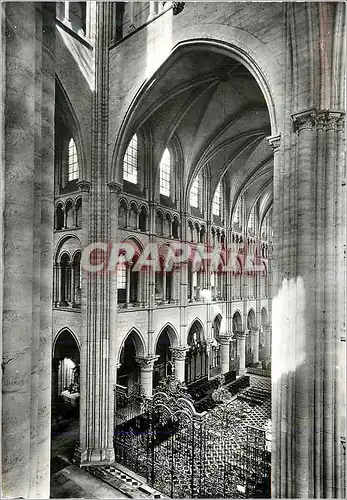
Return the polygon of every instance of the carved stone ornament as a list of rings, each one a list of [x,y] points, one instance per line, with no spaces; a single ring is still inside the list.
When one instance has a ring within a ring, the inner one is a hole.
[[[181,382],[173,375],[169,375],[161,380],[158,385],[154,392],[155,393],[163,392],[171,396],[180,397],[184,397],[190,399],[192,399],[190,395],[187,392],[187,388],[185,384]]]
[[[154,366],[154,362],[160,357],[158,356],[154,356],[152,357],[136,357],[136,361],[139,365],[141,370],[146,371],[152,371]]]
[[[281,136],[279,135],[275,136],[271,136],[267,137],[267,139],[274,153],[280,151]]]
[[[89,193],[90,192],[91,184],[89,181],[80,180],[77,184],[81,192],[85,192]]]
[[[109,184],[108,182],[108,186],[111,193],[117,193],[121,192],[122,186],[118,183],[114,182],[110,182]]]
[[[336,111],[324,110],[318,111],[313,108],[292,115],[293,126],[295,132],[299,132],[304,129],[311,129],[315,127],[318,130],[336,130],[343,131],[345,122],[345,113],[340,111]]]
[[[172,2],[173,14],[173,15],[177,15],[184,10],[185,2],[174,2],[176,1]]]
[[[189,350],[189,348],[187,347],[174,347],[176,348],[171,348],[171,349],[173,360],[183,360],[185,359],[187,350]]]
[[[316,118],[317,114],[315,109],[313,107],[312,109],[306,110],[292,115],[292,119],[294,130],[295,132],[299,132],[304,129],[311,129],[315,126],[316,122]]]

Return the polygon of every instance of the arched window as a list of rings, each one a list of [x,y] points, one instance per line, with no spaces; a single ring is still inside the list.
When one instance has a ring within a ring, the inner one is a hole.
[[[219,183],[215,192],[214,199],[213,197],[212,211],[213,215],[215,215],[219,217],[221,216],[222,201],[221,184],[222,183]]]
[[[129,227],[132,229],[136,230],[137,228],[138,210],[136,205],[135,204],[131,204],[129,215]]]
[[[127,208],[126,204],[124,200],[121,200],[119,206],[119,218],[118,216],[119,223],[119,227],[122,228],[126,228],[127,226]]]
[[[200,209],[202,204],[202,175],[200,172],[195,178],[192,185],[190,193],[190,206]]]
[[[78,180],[79,176],[79,170],[77,154],[76,146],[74,141],[72,137],[69,142],[68,153],[68,182],[75,180]]]
[[[162,236],[163,235],[164,227],[163,215],[162,213],[158,211],[156,215],[156,232],[158,236]]]
[[[56,211],[56,229],[59,230],[63,229],[64,227],[64,213],[63,206],[61,203],[57,206]]]
[[[174,239],[178,239],[179,237],[179,222],[177,218],[174,218],[172,224],[172,236]]]
[[[125,263],[125,254],[119,256],[119,262],[117,268],[117,290],[118,304],[125,304],[121,307],[129,307],[129,304],[136,304],[138,301],[139,277],[139,272],[133,269],[138,259],[138,254],[135,254],[132,260],[132,263]]]
[[[124,156],[123,165],[123,179],[136,185],[138,181],[138,141],[137,134],[134,134],[127,148]]]
[[[61,289],[60,294],[60,306],[68,306],[71,301],[71,271],[70,258],[65,252],[60,259],[60,271],[61,269],[60,286]]]
[[[167,147],[163,154],[160,164],[160,194],[169,197],[171,188],[171,157],[170,152]]]
[[[139,227],[140,231],[145,232],[147,228],[147,212],[145,208],[146,207],[142,207],[139,216]]]
[[[69,228],[73,227],[74,225],[74,221],[73,204],[71,200],[68,200],[65,207],[66,217],[66,227]]]

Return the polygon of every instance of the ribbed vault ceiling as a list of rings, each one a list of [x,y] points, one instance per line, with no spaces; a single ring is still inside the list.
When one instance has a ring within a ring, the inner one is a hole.
[[[172,136],[176,136],[181,146],[184,158],[184,185],[187,193],[196,173],[208,165],[210,171],[214,190],[223,175],[227,176],[230,189],[231,210],[239,194],[244,194],[250,205],[256,200],[265,189],[272,191],[273,163],[273,155],[266,138],[270,133],[270,122],[265,100],[256,81],[246,68],[238,62],[224,55],[201,48],[182,53],[174,58],[162,69],[145,93],[137,111],[136,127],[147,125],[152,135],[152,139],[155,146],[153,162],[158,165],[163,151]]]

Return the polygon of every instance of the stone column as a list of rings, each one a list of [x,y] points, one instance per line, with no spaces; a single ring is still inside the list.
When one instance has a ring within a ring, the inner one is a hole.
[[[188,345],[183,347],[179,347],[171,348],[172,355],[174,363],[174,372],[175,376],[180,382],[184,383],[185,381],[185,361],[186,353],[189,349]]]
[[[82,194],[81,219],[81,228],[78,234],[82,244],[82,248],[87,246],[88,242],[89,226],[89,215],[90,195],[91,183],[88,181],[82,180],[78,182],[78,187]],[[114,212],[112,216],[115,216]]]
[[[60,278],[59,273],[60,269],[59,268],[59,264],[55,263],[54,262],[53,273],[53,306],[55,307],[60,304],[59,303],[59,290]]]
[[[131,271],[130,264],[127,264],[126,267],[126,306],[129,307],[130,301],[130,281]]]
[[[252,327],[250,332],[251,336],[251,346],[253,357],[253,363],[258,363],[259,361],[259,328],[255,327]]]
[[[136,360],[140,367],[140,382],[146,396],[150,398],[153,394],[153,370],[155,361],[157,360],[159,356],[153,356],[149,357],[137,357]]]
[[[71,284],[70,291],[71,296],[70,298],[70,302],[72,307],[76,306],[75,305],[75,269],[72,261],[70,264],[70,273],[71,277],[70,286]]]
[[[7,3],[2,6],[3,22],[6,15],[6,35],[3,39],[4,46],[4,118],[3,167],[2,172],[5,196],[2,208],[3,266],[3,282],[1,312],[3,333],[2,338],[2,493],[4,497],[49,498],[51,399],[53,238],[54,120],[55,84],[54,66],[55,48],[55,18],[50,4],[23,3]]]
[[[244,375],[245,373],[245,343],[246,335],[244,331],[241,331],[237,332],[237,350],[239,358],[239,375]]]
[[[345,274],[335,265],[343,259],[345,238],[341,238],[346,224],[346,211],[342,209],[345,197],[346,182],[340,178],[340,172],[345,171],[344,140],[339,135],[339,124],[344,124],[344,113],[337,111],[318,111],[313,108],[292,115],[292,130],[286,130],[283,147],[275,149],[274,208],[274,269],[272,323],[274,331],[272,343],[272,366],[273,400],[272,411],[273,433],[272,472],[273,476],[272,493],[274,497],[301,498],[327,498],[339,496],[339,465],[341,461],[340,445],[338,439],[339,401],[346,387],[339,391],[337,387],[337,338],[345,321],[345,305],[340,299],[346,287]]]
[[[179,296],[180,298],[181,289],[180,291],[181,285],[181,271],[180,267],[177,265],[173,267],[172,275],[173,279],[172,302],[177,305],[180,303]]]
[[[224,374],[229,372],[230,366],[230,345],[231,337],[228,335],[221,335],[219,336],[220,348],[220,355],[221,373]]]
[[[271,326],[269,325],[263,325],[264,341],[264,358],[266,361],[270,361],[271,359]]]
[[[64,269],[61,263],[59,263],[58,266],[58,277],[59,275],[58,282],[58,305],[60,306],[64,306],[65,304],[63,301],[63,277]]]
[[[67,229],[68,227],[67,220],[68,212],[64,206],[63,208],[64,220],[64,224],[63,229]]]
[[[162,299],[164,303],[166,300],[166,290],[167,272],[165,268],[162,269],[163,275],[162,285],[163,287],[163,292]]]
[[[80,446],[76,459],[80,464],[110,462],[114,460],[113,434],[114,414],[113,386],[114,376],[114,334],[111,330],[110,320],[111,314],[110,299],[113,286],[106,265],[103,273],[89,273],[87,284],[86,317],[81,353],[81,360],[84,364],[81,368],[81,392],[86,400],[81,406],[81,414],[83,409],[83,416],[80,420]],[[108,61],[109,23],[111,7],[108,3],[101,3],[96,4],[96,24],[98,28],[95,44],[95,60],[96,90],[93,94],[92,151],[89,240],[90,242],[110,242],[112,217],[108,215],[110,202],[108,152],[108,131],[107,127],[108,117],[108,94],[107,87],[109,66]],[[95,112],[102,109],[103,113]]]

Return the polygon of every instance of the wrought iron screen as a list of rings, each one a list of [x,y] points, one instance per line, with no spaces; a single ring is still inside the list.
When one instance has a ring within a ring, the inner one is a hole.
[[[162,384],[151,400],[145,401],[143,414],[116,426],[114,439],[116,461],[145,477],[149,484],[171,498],[263,498],[270,497],[270,453],[265,430],[249,426],[244,423],[243,402],[237,412],[231,411],[227,404],[221,404],[210,412],[197,413],[191,398],[173,377],[169,377],[166,386]]]

